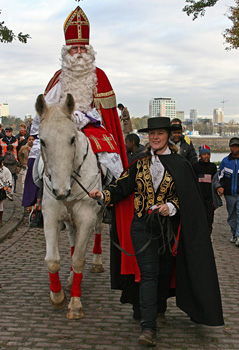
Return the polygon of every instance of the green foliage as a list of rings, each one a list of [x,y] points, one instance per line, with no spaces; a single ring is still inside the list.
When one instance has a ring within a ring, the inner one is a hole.
[[[12,41],[17,39],[18,40],[23,43],[27,43],[27,41],[30,37],[29,34],[24,34],[21,32],[17,34],[14,34],[13,30],[9,29],[4,23],[4,21],[2,22],[0,22],[0,42],[5,43],[11,43]],[[0,13],[1,15],[1,11],[0,9]]]
[[[239,48],[239,0],[235,0],[236,6],[230,6],[229,9],[229,15],[227,16],[232,22],[232,26],[230,29],[226,29],[223,35],[225,39],[226,43],[227,43],[230,45],[226,47],[226,50],[237,49]]]
[[[147,127],[147,117],[145,118],[146,117],[139,118],[141,117],[131,117],[131,121],[133,129],[137,130],[143,128]]]
[[[205,10],[207,7],[211,7],[215,5],[219,0],[202,0],[198,1],[192,0],[186,0],[186,3],[192,4],[190,5],[185,5],[185,8],[184,6],[183,11],[187,13],[188,16],[193,15],[193,20],[197,19],[199,15],[202,16],[206,15],[205,14]]]
[[[2,117],[2,123],[4,130],[6,126],[11,126],[13,129],[13,134],[15,134],[19,132],[20,124],[24,122],[23,121],[21,118],[13,116],[10,116],[6,117]]]
[[[229,13],[225,15],[232,21],[232,26],[230,29],[226,29],[223,34],[226,43],[230,45],[226,47],[226,50],[237,49],[239,48],[239,0],[235,0],[235,6],[230,6],[229,9]],[[205,13],[205,9],[208,7],[211,7],[215,5],[219,0],[198,0],[200,1],[192,0],[186,0],[186,4],[187,3],[191,5],[186,5],[183,9],[183,11],[187,13],[188,16],[193,15],[193,20],[197,19],[199,15],[204,17]]]

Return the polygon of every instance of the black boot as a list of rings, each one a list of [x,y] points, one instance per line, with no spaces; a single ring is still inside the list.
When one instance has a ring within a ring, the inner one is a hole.
[[[43,226],[43,216],[41,211],[39,210],[37,210],[35,215],[33,219],[31,221],[29,226],[33,228],[42,228]]]

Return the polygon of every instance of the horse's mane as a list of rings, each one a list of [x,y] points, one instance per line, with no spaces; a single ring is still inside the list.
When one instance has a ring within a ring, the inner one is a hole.
[[[73,123],[73,118],[68,118],[68,116],[62,104],[60,103],[53,103],[55,104],[48,105],[48,110],[44,117],[44,120],[47,122],[59,122],[64,120],[67,119],[71,120]]]

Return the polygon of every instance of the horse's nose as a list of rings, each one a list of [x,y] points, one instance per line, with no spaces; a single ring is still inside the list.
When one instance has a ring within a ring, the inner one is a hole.
[[[53,188],[53,193],[57,200],[63,200],[65,199],[70,195],[71,191],[70,189],[68,190],[63,191],[59,190],[57,190]]]

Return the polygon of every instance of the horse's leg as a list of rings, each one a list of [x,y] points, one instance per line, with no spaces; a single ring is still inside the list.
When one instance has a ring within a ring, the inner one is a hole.
[[[75,231],[73,227],[69,222],[65,222],[68,233],[68,237],[71,249],[71,259],[72,257],[74,252],[75,246]],[[65,287],[66,290],[71,290],[71,289],[73,282],[73,269],[71,264],[71,266],[70,272],[69,276],[67,280],[67,285]]]
[[[96,221],[95,213],[92,209],[92,205],[89,205],[89,200],[80,207],[76,205],[73,211],[73,221],[77,229],[75,239],[75,248],[74,253],[72,257],[73,277],[73,282],[71,292],[71,298],[70,302],[68,306],[68,311],[66,317],[70,319],[79,319],[84,317],[83,307],[80,299],[81,295],[81,283],[83,276],[82,274],[85,263],[85,257],[86,251],[90,236],[92,234],[95,227]]]
[[[101,234],[103,225],[101,220],[97,220],[95,236],[93,251],[93,259],[92,263],[91,272],[96,273],[100,273],[104,272],[104,268],[102,262],[101,255],[102,251],[101,242]]]
[[[59,277],[60,263],[59,246],[59,235],[61,224],[58,220],[58,215],[63,215],[61,208],[55,200],[43,198],[43,207],[42,205],[44,220],[44,231],[46,243],[46,252],[45,261],[49,272],[50,282],[50,302],[54,309],[60,309],[65,307],[67,301],[66,296],[61,286],[61,283]]]

